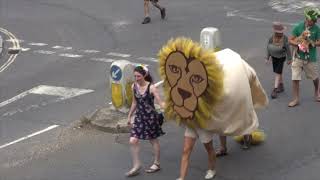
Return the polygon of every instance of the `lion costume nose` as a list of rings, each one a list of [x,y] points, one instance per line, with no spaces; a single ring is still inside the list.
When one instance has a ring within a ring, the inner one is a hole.
[[[184,100],[190,97],[191,97],[192,94],[189,92],[181,88],[178,88],[178,91],[181,96],[183,99]]]

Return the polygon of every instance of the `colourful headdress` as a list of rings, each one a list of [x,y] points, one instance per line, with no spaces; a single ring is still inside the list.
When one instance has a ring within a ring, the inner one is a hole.
[[[309,20],[317,20],[318,17],[319,19],[320,15],[320,10],[318,8],[312,7],[307,7],[306,9],[305,7],[304,13],[305,17]]]

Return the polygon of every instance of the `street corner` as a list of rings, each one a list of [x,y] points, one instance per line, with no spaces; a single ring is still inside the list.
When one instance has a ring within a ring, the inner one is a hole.
[[[89,117],[88,118],[88,122],[89,120],[91,126],[99,130],[110,133],[128,133],[130,129],[128,125],[127,124],[127,114],[119,111],[110,106],[111,107],[105,107],[98,109],[95,110],[93,114]]]

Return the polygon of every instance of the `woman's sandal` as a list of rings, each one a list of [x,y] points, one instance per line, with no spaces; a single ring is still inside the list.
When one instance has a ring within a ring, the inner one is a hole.
[[[228,155],[228,153],[226,149],[222,150],[220,149],[216,151],[216,157],[219,157]]]
[[[144,171],[147,173],[153,173],[158,171],[162,168],[160,168],[160,164],[158,164],[154,163],[154,164],[149,167],[149,168]],[[154,167],[156,168],[153,168]]]
[[[138,175],[140,172],[141,166],[135,169],[132,169],[124,175],[128,176],[126,177],[132,177]]]

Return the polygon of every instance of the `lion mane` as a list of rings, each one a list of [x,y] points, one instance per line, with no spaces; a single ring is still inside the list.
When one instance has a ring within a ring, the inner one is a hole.
[[[179,37],[174,39],[170,39],[161,49],[158,54],[160,73],[161,78],[164,82],[163,86],[166,105],[165,111],[166,119],[176,120],[178,124],[184,124],[192,128],[196,126],[203,128],[206,126],[207,122],[211,120],[214,113],[214,107],[223,95],[223,82],[224,76],[222,67],[217,60],[213,50],[203,49],[200,44],[195,42],[188,38],[183,37]],[[178,82],[184,78],[182,74],[184,74],[188,79],[184,80],[184,84],[188,84],[189,89],[192,89],[188,92],[182,93],[183,87],[177,87]],[[173,77],[168,72],[170,67],[175,68],[173,72],[177,72],[177,78],[172,80]],[[192,101],[188,102],[180,99],[191,97],[190,93],[195,94]],[[168,65],[169,60],[171,64],[181,64],[179,61],[183,61],[182,65],[178,69],[172,65]],[[196,75],[190,75],[190,71],[195,74],[199,71],[201,71],[202,75],[207,77],[199,77]],[[176,99],[181,93],[184,97]],[[189,107],[184,107],[184,103],[188,103]],[[185,117],[182,112],[188,112]],[[202,84],[196,84],[201,81]],[[202,71],[197,69],[203,69]]]

